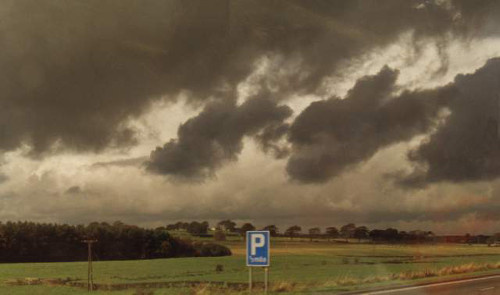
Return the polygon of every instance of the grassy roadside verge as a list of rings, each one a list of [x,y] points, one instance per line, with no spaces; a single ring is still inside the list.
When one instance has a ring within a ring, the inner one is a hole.
[[[399,273],[395,273],[385,276],[374,276],[363,278],[351,277],[347,276],[323,282],[297,283],[289,281],[283,281],[273,282],[270,289],[272,293],[296,294],[314,292],[342,292],[401,285],[409,285],[443,281],[448,280],[488,274],[500,273],[500,262],[494,263],[477,264],[473,263],[446,267],[438,269],[427,269],[419,271],[407,271]],[[245,283],[235,284],[195,283],[172,282],[168,288],[155,284],[133,284],[121,290],[124,286],[109,284],[99,284],[95,287],[101,290],[96,294],[138,294],[142,295],[163,294],[246,294],[246,287]],[[23,279],[9,280],[0,286],[0,291],[5,290],[12,294],[64,294],[70,292],[74,294],[79,294],[85,291],[84,284],[79,283],[79,288],[69,287],[65,281],[34,279]],[[263,288],[262,284],[257,283],[254,289],[258,292]]]
[[[277,293],[335,292],[356,290],[360,288],[407,284],[446,279],[462,276],[499,272],[500,248],[481,246],[453,245],[390,245],[342,244],[295,241],[279,241],[273,245],[271,273],[271,288]],[[235,255],[222,257],[186,258],[122,261],[95,261],[94,266],[94,282],[112,291],[102,291],[95,294],[169,294],[245,294],[248,272],[244,262],[244,246],[241,241],[227,242]],[[87,262],[69,262],[67,263],[34,263],[0,264],[0,294],[82,294],[87,292],[85,288],[87,269]],[[254,276],[258,288],[262,281],[263,276],[258,269]],[[32,285],[26,285],[22,282],[26,279]]]

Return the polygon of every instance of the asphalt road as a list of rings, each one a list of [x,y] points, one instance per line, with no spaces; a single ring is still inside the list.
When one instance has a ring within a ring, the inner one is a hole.
[[[362,293],[360,294],[373,295],[496,295],[500,295],[500,275],[494,276],[468,279],[457,281],[439,283],[430,285],[409,287],[391,290],[377,291]]]

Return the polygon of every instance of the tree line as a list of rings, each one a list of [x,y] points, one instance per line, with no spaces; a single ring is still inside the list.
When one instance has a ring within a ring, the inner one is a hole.
[[[259,229],[270,231],[271,236],[281,236],[293,238],[298,237],[324,238],[331,239],[345,238],[346,239],[371,239],[375,241],[391,241],[414,240],[422,241],[427,240],[435,235],[430,231],[416,231],[406,232],[391,228],[383,230],[377,229],[370,230],[365,226],[357,226],[353,223],[349,223],[339,228],[332,226],[326,228],[324,232],[318,227],[309,228],[307,232],[303,232],[301,226],[295,225],[288,227],[284,232],[280,232],[279,228],[275,225],[268,225]],[[210,227],[208,221],[199,222],[193,221],[191,222],[179,222],[167,225],[167,230],[184,230],[194,235],[204,235],[208,233]],[[238,227],[234,221],[228,220],[222,220],[216,224],[215,231],[221,231],[227,233],[232,233],[244,235],[249,231],[258,229],[251,223],[245,223]]]
[[[115,222],[111,224],[104,222],[93,222],[87,225],[77,225],[25,222],[0,222],[0,262],[45,262],[68,261],[81,261],[87,259],[87,245],[81,242],[86,239],[94,239],[99,241],[93,245],[93,255],[95,260],[116,260],[149,259],[175,257],[206,256],[219,256],[232,255],[227,247],[213,243],[201,242],[193,242],[173,237],[169,234],[165,227],[159,227],[155,229],[147,229],[132,225],[128,225],[121,222]]]
[[[482,235],[472,236],[468,234],[461,236],[437,236],[431,231],[414,230],[412,231],[401,231],[395,228],[379,229],[370,229],[365,226],[358,226],[353,223],[348,223],[338,228],[334,226],[327,227],[323,230],[318,227],[313,227],[303,231],[301,226],[297,225],[289,226],[282,233],[276,225],[268,225],[258,229],[260,230],[266,230],[270,231],[271,236],[289,237],[291,239],[298,237],[313,239],[325,239],[329,240],[333,239],[342,242],[342,238],[346,242],[353,239],[362,240],[369,240],[376,243],[425,243],[436,242],[469,243],[493,243],[500,240],[500,234],[489,236]],[[257,229],[252,223],[244,223],[239,228],[234,221],[228,220],[222,220],[216,224],[213,235],[217,241],[225,239],[225,234],[237,234],[243,236],[249,231]],[[200,222],[194,221],[192,222],[179,222],[167,225],[167,230],[185,230],[193,235],[208,236],[213,236],[208,234],[211,225],[206,221]]]

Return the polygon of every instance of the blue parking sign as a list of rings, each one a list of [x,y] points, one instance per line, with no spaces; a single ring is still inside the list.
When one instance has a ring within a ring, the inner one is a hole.
[[[247,231],[246,235],[247,239],[247,266],[253,266],[268,267],[270,264],[270,231]]]

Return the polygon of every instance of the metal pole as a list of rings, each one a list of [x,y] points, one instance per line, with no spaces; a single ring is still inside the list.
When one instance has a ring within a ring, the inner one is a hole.
[[[267,267],[266,266],[264,270],[265,272],[265,283],[264,281],[265,285],[265,294],[268,294],[268,286],[269,282],[268,284],[269,278],[269,268]]]
[[[91,291],[90,282],[91,266],[91,243],[89,242],[87,243],[88,247],[88,281],[87,288],[88,286],[88,291]]]
[[[90,291],[93,291],[93,276],[92,259],[92,243],[89,243],[89,270],[90,278],[89,276],[90,286]]]
[[[249,267],[249,293],[252,293],[252,267]]]
[[[96,240],[84,240],[81,242],[87,243],[88,247],[88,286],[87,284],[88,290],[89,292],[93,291],[93,277],[92,258],[92,244],[98,241]]]

